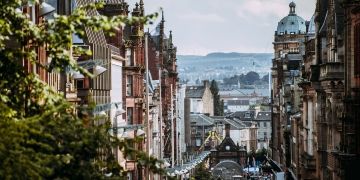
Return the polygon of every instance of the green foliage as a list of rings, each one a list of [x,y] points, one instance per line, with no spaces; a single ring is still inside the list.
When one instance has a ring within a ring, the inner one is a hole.
[[[223,101],[220,100],[220,98],[218,86],[216,81],[212,79],[210,89],[213,95],[214,111],[214,115],[217,116],[223,116],[224,112],[224,106]]]
[[[259,74],[253,71],[251,71],[246,74],[236,75],[235,75],[229,78],[224,78],[223,81],[225,85],[238,85],[239,82],[241,86],[246,85],[263,84],[268,82],[268,75],[265,75],[261,80]],[[267,80],[266,78],[267,76]]]
[[[116,147],[120,148],[125,156],[131,156],[136,158],[138,166],[145,166],[157,173],[163,173],[160,161],[132,148],[131,144],[142,142],[142,139],[129,140],[125,139],[121,140],[110,135],[109,131],[110,127],[109,123],[97,126],[93,126],[87,122],[97,121],[89,117],[88,113],[92,109],[78,109],[72,104],[68,102],[59,94],[39,79],[37,75],[25,71],[22,65],[25,59],[33,65],[51,72],[64,72],[66,67],[70,67],[92,77],[89,72],[77,66],[75,61],[71,56],[69,52],[72,46],[71,38],[74,33],[81,37],[85,36],[84,27],[99,31],[109,31],[125,24],[130,24],[135,22],[146,23],[157,14],[139,18],[130,18],[123,16],[108,17],[100,16],[86,16],[86,10],[100,8],[104,4],[92,4],[77,8],[71,15],[65,16],[56,15],[54,19],[40,24],[35,24],[23,13],[16,11],[16,8],[21,6],[23,1],[18,0],[0,1],[0,108],[0,179],[104,179],[104,173],[112,173],[113,177],[118,179],[124,176],[125,171],[116,161],[111,150]],[[37,49],[32,47],[46,47],[47,54],[51,59],[50,64],[41,64],[37,59]],[[82,49],[74,49],[74,53],[84,53],[91,54],[91,52],[86,52]],[[75,114],[82,114],[81,119]]]
[[[260,79],[260,78],[259,74],[253,71],[248,72],[245,76],[245,80],[247,83],[248,84],[253,84]]]
[[[201,180],[208,180],[213,179],[212,176],[212,175],[209,171],[205,166],[204,163],[199,164],[195,169],[195,172],[192,178],[192,179]]]

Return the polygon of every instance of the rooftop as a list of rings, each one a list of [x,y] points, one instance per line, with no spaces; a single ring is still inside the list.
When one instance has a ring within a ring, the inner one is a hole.
[[[296,10],[296,4],[293,2],[292,1],[289,5],[290,11],[288,15],[289,16],[284,17],[278,24],[277,29],[277,35],[292,34],[305,34],[306,32],[306,27],[305,20],[301,17],[296,15],[295,8]]]
[[[192,114],[191,113],[190,118],[191,123],[195,123],[195,126],[210,126],[214,124],[215,120],[203,114]]]
[[[256,120],[271,120],[271,112],[263,111],[259,112],[258,111],[256,118]]]
[[[204,94],[205,91],[205,87],[203,86],[189,86],[187,87],[186,88],[186,97],[191,98],[202,98]]]

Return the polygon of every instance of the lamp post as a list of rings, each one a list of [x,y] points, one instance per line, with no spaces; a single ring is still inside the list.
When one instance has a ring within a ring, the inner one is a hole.
[[[146,123],[145,121],[146,127],[146,133],[147,137],[146,142],[146,151],[150,158],[150,143],[151,139],[150,132],[150,128],[149,111],[149,75],[148,58],[148,33],[145,33],[145,65],[146,85],[145,90],[146,88],[146,119],[145,117]],[[150,179],[150,171],[148,166],[147,168],[147,179],[151,180]]]

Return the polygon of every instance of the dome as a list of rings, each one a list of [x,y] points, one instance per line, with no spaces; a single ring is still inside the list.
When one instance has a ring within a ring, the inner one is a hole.
[[[308,34],[315,34],[315,28],[314,15],[313,15],[310,21],[308,29]]]
[[[277,35],[288,34],[305,34],[306,32],[306,27],[305,20],[301,17],[296,15],[295,10],[296,4],[293,2],[292,1],[289,5],[290,9],[289,15],[285,17],[278,23],[277,30]]]

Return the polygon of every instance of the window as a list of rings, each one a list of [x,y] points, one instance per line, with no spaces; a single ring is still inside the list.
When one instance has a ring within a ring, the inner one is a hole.
[[[354,75],[356,76],[360,76],[360,23],[357,23],[354,30]]]
[[[36,21],[36,16],[35,12],[36,14],[35,6],[31,4],[29,4],[29,11],[30,9],[29,14],[30,19],[35,25]]]
[[[267,127],[267,122],[263,122],[263,127]]]
[[[201,139],[197,138],[199,139],[196,139],[196,145],[197,147],[201,146]]]
[[[264,139],[267,139],[267,132],[263,132]]]
[[[289,45],[288,44],[284,44],[284,49],[289,49]]]
[[[127,48],[125,54],[125,58],[126,66],[132,66],[133,64],[131,56],[131,49],[129,48]]]
[[[133,108],[132,107],[128,107],[127,110],[127,123],[129,124],[133,124]]]
[[[76,88],[81,89],[85,88],[84,87],[84,80],[83,79],[80,79],[76,80]]]
[[[133,79],[132,75],[127,75],[126,86],[126,95],[128,96],[132,96],[133,94]]]

